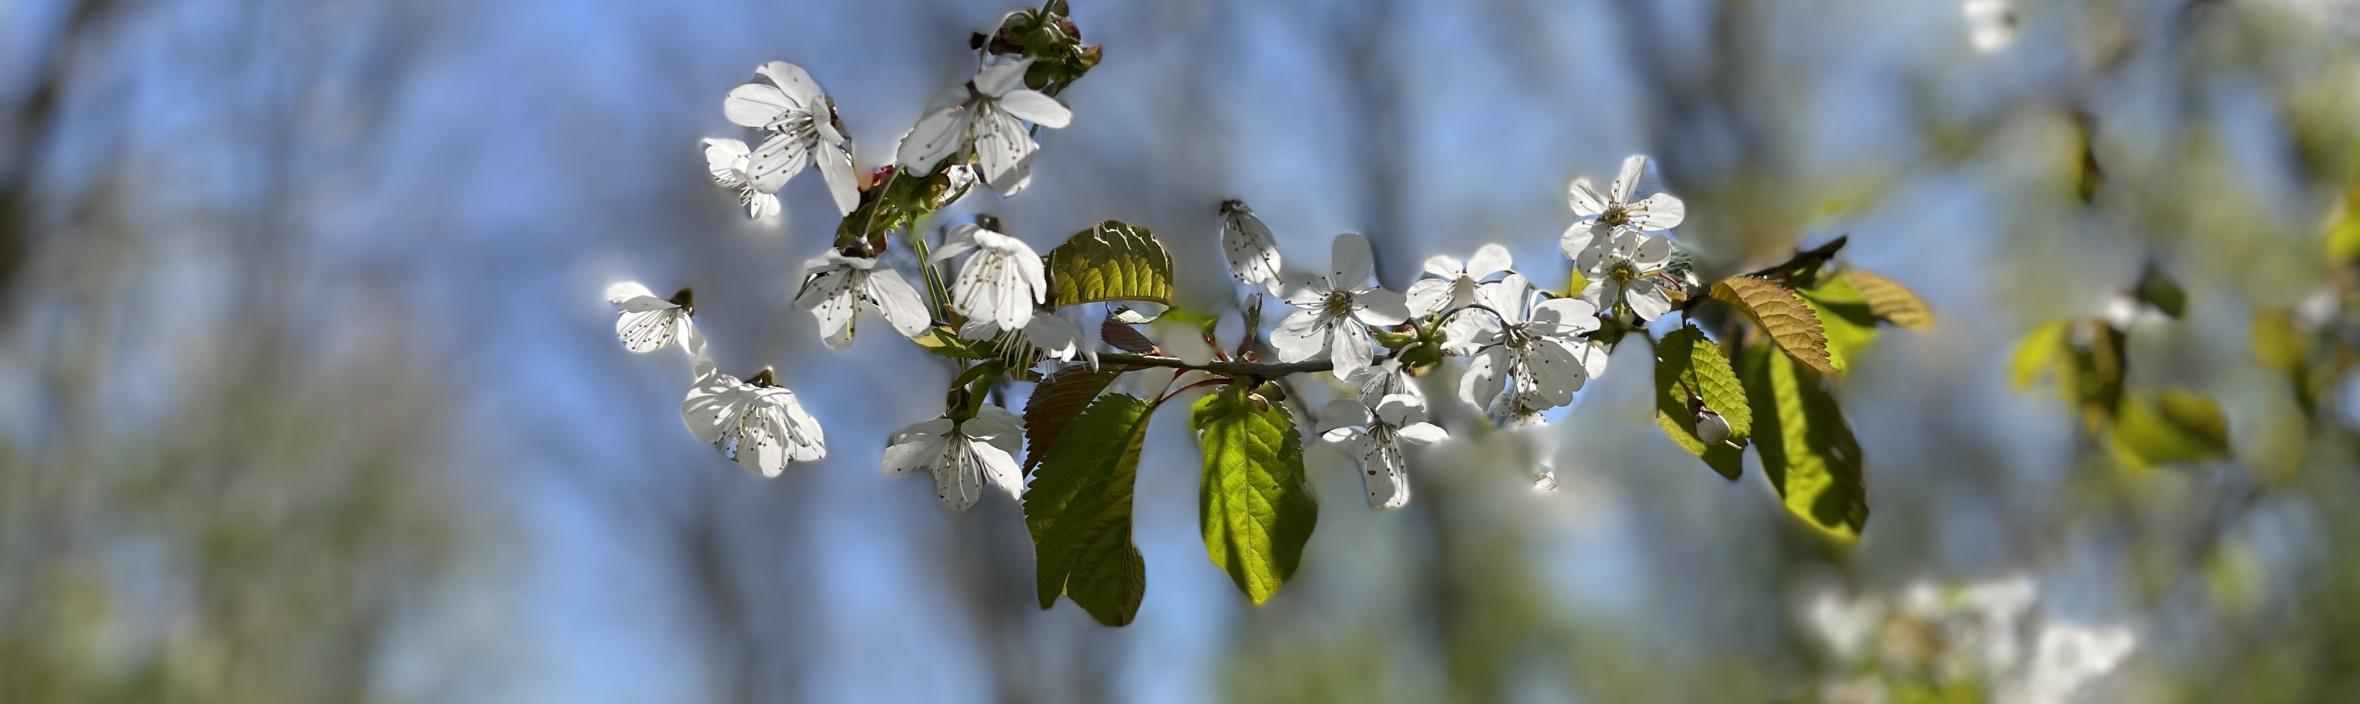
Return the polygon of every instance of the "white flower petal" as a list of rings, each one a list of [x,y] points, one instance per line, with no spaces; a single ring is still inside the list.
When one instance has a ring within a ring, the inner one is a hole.
[[[1423,278],[1411,283],[1405,295],[1405,304],[1411,316],[1422,317],[1439,313],[1448,308],[1453,301],[1453,281],[1448,279]]]
[[[1248,285],[1268,286],[1280,280],[1281,258],[1270,229],[1240,202],[1232,204],[1224,204],[1222,219],[1222,241],[1233,278]]]
[[[753,398],[742,383],[734,377],[716,372],[699,377],[684,399],[682,408],[683,418],[694,436],[706,443],[718,442],[729,425],[742,415],[746,406]]]
[[[1410,498],[1410,490],[1399,447],[1383,443],[1371,442],[1363,445],[1362,464],[1369,503],[1372,509],[1385,510],[1396,509],[1406,505]]]
[[[1373,252],[1364,236],[1352,233],[1337,235],[1331,246],[1332,265],[1327,276],[1332,287],[1343,290],[1359,290],[1375,277]]]
[[[894,329],[905,337],[913,337],[925,331],[931,324],[931,317],[922,298],[915,290],[896,270],[880,268],[869,273],[867,283],[870,304]]]
[[[1315,309],[1305,309],[1289,315],[1274,328],[1270,336],[1270,343],[1283,362],[1301,362],[1317,357],[1327,346],[1329,320]]]
[[[1369,325],[1382,326],[1399,325],[1411,315],[1403,294],[1385,289],[1370,289],[1353,294],[1353,317]]]
[[[1622,163],[1618,174],[1612,186],[1609,195],[1614,203],[1628,204],[1633,202],[1636,191],[1648,165],[1648,158],[1644,155],[1635,154],[1627,157]]]
[[[1630,259],[1642,272],[1651,272],[1661,269],[1669,260],[1672,250],[1670,242],[1666,238],[1641,235],[1637,241],[1635,250]]]
[[[1015,89],[999,98],[999,108],[1016,117],[1047,128],[1060,129],[1068,126],[1072,117],[1070,109],[1044,93],[1028,89]]]
[[[1332,328],[1331,360],[1335,377],[1345,378],[1369,365],[1373,357],[1366,327],[1353,318],[1342,318]]]
[[[1396,432],[1400,439],[1414,443],[1424,445],[1438,444],[1448,439],[1448,433],[1442,428],[1431,423],[1423,422],[1417,422],[1399,427]]]
[[[1587,176],[1574,179],[1568,187],[1568,202],[1571,209],[1578,217],[1593,218],[1603,213],[1608,205],[1607,199],[1595,189]]]
[[[1021,183],[1028,174],[1024,169],[1026,161],[1037,145],[1026,132],[1018,119],[1004,111],[988,109],[979,112],[973,124],[975,135],[974,144],[984,180],[995,190],[1005,196],[1013,195],[1022,189]]]
[[[793,135],[780,134],[771,136],[755,149],[750,159],[748,169],[748,179],[755,189],[764,192],[774,192],[805,169],[809,162],[808,144],[804,138]]]
[[[733,124],[753,128],[766,128],[788,112],[800,109],[799,105],[778,87],[756,83],[749,83],[738,86],[730,91],[724,99],[724,114]]]
[[[858,207],[860,198],[858,185],[859,177],[855,172],[852,152],[847,147],[824,142],[817,148],[814,157],[832,198],[841,214],[849,215]]]
[[[1418,398],[1405,394],[1391,394],[1381,398],[1373,407],[1374,420],[1388,426],[1401,427],[1421,417],[1425,410],[1422,403]]]
[[[1508,362],[1508,354],[1503,347],[1492,347],[1474,355],[1466,371],[1461,375],[1458,395],[1461,400],[1480,411],[1488,411],[1493,402],[1499,395],[1505,383],[1505,368]]]
[[[1684,221],[1685,210],[1684,203],[1678,198],[1666,193],[1657,193],[1634,205],[1630,217],[1631,224],[1643,230],[1658,231],[1674,228]]]
[[[950,107],[929,113],[918,122],[903,138],[896,152],[896,163],[913,176],[931,175],[938,164],[964,147],[968,138],[970,111],[963,106],[954,104]]]
[[[1625,299],[1636,316],[1643,320],[1653,320],[1669,312],[1672,306],[1666,294],[1658,287],[1643,280],[1634,282],[1626,294]]]
[[[1468,261],[1464,271],[1467,276],[1477,280],[1484,279],[1496,274],[1506,273],[1513,268],[1512,258],[1508,250],[1499,244],[1494,243],[1481,246]]]
[[[1022,87],[1024,75],[1033,61],[1029,57],[1018,59],[1005,59],[983,67],[971,81],[976,91],[986,96],[1001,97]]]
[[[816,113],[822,112],[827,101],[824,92],[806,70],[797,65],[781,61],[771,61],[758,68],[756,72],[776,85],[788,99],[798,106]]]

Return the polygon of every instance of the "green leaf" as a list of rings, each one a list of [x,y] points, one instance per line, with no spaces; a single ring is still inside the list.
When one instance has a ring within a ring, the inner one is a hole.
[[[2147,467],[2178,462],[2193,462],[2227,458],[2231,449],[2226,419],[2218,404],[2210,398],[2177,389],[2135,394],[2124,402],[2109,435],[2109,444],[2117,457],[2134,467]]]
[[[1836,402],[1822,384],[1820,376],[1786,355],[1772,354],[1767,345],[1755,344],[1745,349],[1743,376],[1752,408],[1754,446],[1764,465],[1765,474],[1789,511],[1826,535],[1845,542],[1856,540],[1868,517],[1862,453]]]
[[[2071,321],[2057,321],[2034,328],[2019,341],[2011,357],[2011,375],[2014,385],[2020,388],[2028,388],[2046,372],[2054,368],[2062,357],[2070,351],[2069,337]]]
[[[2075,187],[2077,197],[2084,203],[2093,202],[2096,194],[2105,182],[2105,174],[2095,153],[2095,118],[2087,112],[2076,110],[2071,116],[2075,131],[2075,145],[2078,155],[2075,171]]]
[[[2131,293],[2137,301],[2151,307],[2173,319],[2184,318],[2187,302],[2187,295],[2184,289],[2155,263],[2149,262],[2144,267]]]
[[[1111,220],[1076,234],[1050,252],[1047,260],[1053,306],[1064,306],[1103,301],[1142,301],[1170,305],[1172,292],[1173,268],[1170,253],[1146,229]]]
[[[1267,392],[1251,393],[1237,386],[1226,386],[1194,404],[1191,424],[1198,432],[1204,459],[1204,471],[1200,494],[1200,515],[1206,548],[1213,563],[1223,569],[1255,605],[1265,603],[1294,572],[1317,521],[1317,504],[1306,482],[1299,433],[1290,412]]]
[[[2096,432],[2114,419],[2123,399],[2127,374],[2127,341],[2124,332],[2095,318],[2079,321],[2089,332],[2087,345],[2075,344],[2068,333],[2069,363],[2063,367],[2065,383],[2062,388],[2067,397],[2080,411],[2085,427]]]
[[[2262,364],[2273,370],[2289,373],[2299,372],[2308,358],[2309,346],[2304,334],[2294,322],[2292,311],[2282,307],[2258,312],[2250,326],[2250,339],[2253,353]]]
[[[1850,361],[1876,337],[1878,320],[1863,294],[1848,280],[1842,277],[1824,277],[1814,288],[1797,291],[1821,323],[1828,342],[1828,355],[1832,366],[1841,371],[1850,370]]]
[[[1709,467],[1734,482],[1741,474],[1743,449],[1752,429],[1751,412],[1744,390],[1721,347],[1690,326],[1666,335],[1656,346],[1657,425],[1676,443],[1704,460]],[[1708,446],[1696,433],[1696,416],[1689,407],[1691,394],[1702,399],[1706,408],[1720,415],[1731,427],[1728,441]]]
[[[2348,190],[2343,202],[2331,218],[2325,237],[2325,247],[2329,265],[2336,267],[2349,266],[2360,263],[2360,184]]]
[[[1128,624],[1135,616],[1145,590],[1144,561],[1132,540],[1134,487],[1145,433],[1153,407],[1140,399],[1119,393],[1100,397],[1074,422],[1066,438],[1049,449],[1024,497],[1026,524],[1036,547],[1036,586],[1041,608],[1050,608],[1061,592],[1102,624],[1117,626]]]
[[[959,337],[956,331],[946,326],[939,325],[928,329],[909,339],[931,354],[954,359],[985,359],[993,356],[991,351]]]
[[[1834,374],[1837,370],[1828,354],[1828,340],[1820,322],[1809,306],[1791,290],[1775,282],[1750,276],[1738,276],[1713,284],[1711,296],[1744,312],[1787,354],[1822,374]]]
[[[1093,370],[1084,365],[1073,365],[1044,377],[1034,388],[1026,403],[1023,414],[1027,444],[1030,449],[1024,465],[1028,471],[1040,463],[1075,418],[1122,373],[1131,370],[1127,367],[1109,365]]]
[[[1884,277],[1857,270],[1846,270],[1839,277],[1858,291],[1873,316],[1881,321],[1906,329],[1924,329],[1932,327],[1936,318],[1930,307],[1916,294],[1905,286]]]

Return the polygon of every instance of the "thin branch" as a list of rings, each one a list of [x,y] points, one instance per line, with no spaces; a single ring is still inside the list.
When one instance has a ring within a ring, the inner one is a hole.
[[[1098,355],[1102,365],[1120,364],[1125,365],[1196,370],[1229,375],[1249,375],[1260,378],[1275,378],[1290,374],[1332,371],[1333,365],[1328,359],[1288,363],[1268,363],[1233,361],[1215,361],[1199,364],[1169,356],[1103,352]]]
[[[1809,272],[1814,272],[1833,258],[1848,242],[1848,234],[1837,237],[1817,247],[1807,250],[1798,250],[1794,255],[1784,262],[1752,272],[1746,275],[1760,278],[1785,280]]]

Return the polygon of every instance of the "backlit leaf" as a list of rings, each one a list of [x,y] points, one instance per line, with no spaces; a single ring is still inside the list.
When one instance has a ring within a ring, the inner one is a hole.
[[[1821,374],[1834,374],[1837,369],[1828,354],[1828,341],[1821,323],[1805,302],[1791,290],[1775,282],[1741,275],[1713,284],[1711,296],[1744,312],[1786,353]]]
[[[1317,505],[1305,478],[1299,431],[1286,407],[1266,394],[1228,385],[1194,404],[1191,424],[1198,431],[1205,467],[1200,492],[1200,514],[1205,544],[1212,562],[1224,570],[1256,606],[1267,601],[1294,572],[1317,520]]]
[[[1743,448],[1752,430],[1752,415],[1745,392],[1720,345],[1705,338],[1696,328],[1685,327],[1666,336],[1657,344],[1655,373],[1657,402],[1656,423],[1673,441],[1704,460],[1709,467],[1732,481],[1741,474]],[[1703,400],[1706,408],[1720,415],[1730,428],[1729,440],[1708,446],[1696,431],[1696,415],[1690,407],[1691,393]]]
[[[1104,301],[1140,301],[1168,305],[1171,301],[1173,272],[1171,254],[1145,229],[1110,219],[1074,235],[1048,254],[1048,271],[1052,303],[1057,307]]]
[[[1932,327],[1936,318],[1930,307],[1915,293],[1903,285],[1881,276],[1857,270],[1846,270],[1839,278],[1848,283],[1860,294],[1873,316],[1889,324],[1910,329],[1924,329]]]
[[[1772,354],[1766,345],[1756,344],[1746,347],[1742,374],[1752,408],[1754,445],[1771,484],[1789,511],[1825,535],[1846,542],[1856,540],[1868,517],[1862,452],[1832,395],[1824,387],[1820,375],[1786,355]]]
[[[1024,466],[1028,471],[1039,463],[1062,435],[1069,424],[1084,411],[1097,396],[1128,368],[1111,365],[1092,370],[1083,365],[1072,365],[1044,377],[1035,387],[1027,401],[1023,413],[1029,453]]]
[[[1135,482],[1144,436],[1153,407],[1140,399],[1119,393],[1100,397],[1073,423],[1066,438],[1051,448],[1025,494],[1024,509],[1027,527],[1036,547],[1036,588],[1041,608],[1050,608],[1061,592],[1104,625],[1122,626],[1135,617],[1145,589],[1144,561],[1132,539]]]
[[[2138,393],[2125,400],[2109,435],[2109,444],[2117,457],[2134,466],[2146,467],[2179,462],[2193,462],[2227,458],[2231,449],[2226,419],[2217,402],[2197,394],[2175,390]]]

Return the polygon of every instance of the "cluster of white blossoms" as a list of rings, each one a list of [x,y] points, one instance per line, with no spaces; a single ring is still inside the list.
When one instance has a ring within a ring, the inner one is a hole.
[[[904,338],[956,336],[967,352],[1002,365],[961,369],[1028,378],[1037,364],[1097,366],[1102,329],[1079,321],[1083,306],[1060,306],[1051,293],[1043,255],[985,215],[946,231],[930,253],[914,220],[959,200],[978,179],[1006,198],[1025,188],[1036,152],[1035,129],[1067,127],[1073,114],[1050,93],[1077,74],[1002,46],[1025,36],[1076,40],[1070,22],[1030,24],[1042,16],[1018,13],[1003,19],[1003,32],[978,39],[978,72],[937,94],[876,177],[863,178],[834,103],[801,66],[770,61],[722,101],[727,120],[761,134],[755,145],[727,137],[703,140],[711,176],[757,219],[779,214],[778,189],[815,165],[846,222],[830,248],[806,262],[794,305],[810,312],[826,345],[848,349],[863,318],[878,318]],[[1665,315],[1689,294],[1688,284],[1666,272],[1674,255],[1669,233],[1686,211],[1678,197],[1642,188],[1649,160],[1631,155],[1603,194],[1585,176],[1570,183],[1567,200],[1576,220],[1559,244],[1585,286],[1575,295],[1555,294],[1516,270],[1507,247],[1487,243],[1465,258],[1432,256],[1404,293],[1380,286],[1369,241],[1356,233],[1333,238],[1329,268],[1315,274],[1286,270],[1273,233],[1242,200],[1220,204],[1221,239],[1231,275],[1257,293],[1240,301],[1259,310],[1266,294],[1295,308],[1267,330],[1269,348],[1282,363],[1324,366],[1346,388],[1321,413],[1322,437],[1361,462],[1371,506],[1394,509],[1410,499],[1403,446],[1444,441],[1449,433],[1429,421],[1428,400],[1412,376],[1451,356],[1468,360],[1455,396],[1492,422],[1526,428],[1545,423],[1542,412],[1570,405],[1586,383],[1604,373],[1611,343],[1591,338],[1612,321],[1618,332]],[[609,293],[618,311],[617,334],[633,352],[653,351],[678,339],[695,361],[696,376],[682,412],[695,435],[765,476],[826,455],[820,427],[768,369],[744,380],[716,372],[693,325],[687,292],[668,301],[630,283]],[[965,388],[975,375],[963,372],[944,413],[894,433],[882,462],[887,473],[931,470],[943,504],[965,510],[990,489],[1020,498],[1024,489],[1022,419]],[[914,249],[917,274],[905,275],[884,253],[893,241]],[[883,228],[911,227],[891,242],[877,228],[886,212],[906,217]],[[895,184],[924,183],[929,203],[917,205]]]
[[[1684,219],[1685,205],[1670,193],[1639,194],[1650,164],[1644,155],[1627,157],[1607,194],[1599,194],[1586,176],[1571,182],[1568,203],[1578,220],[1561,237],[1561,248],[1588,283],[1578,297],[1563,297],[1533,286],[1501,244],[1484,244],[1465,260],[1439,255],[1425,261],[1421,275],[1403,294],[1379,286],[1368,240],[1354,233],[1333,239],[1329,270],[1318,274],[1286,273],[1271,230],[1242,201],[1227,201],[1220,208],[1223,247],[1233,279],[1278,296],[1296,309],[1272,330],[1269,342],[1282,362],[1328,360],[1336,377],[1358,391],[1358,399],[1340,398],[1323,410],[1324,438],[1360,460],[1372,507],[1395,509],[1409,500],[1401,443],[1424,444],[1446,439],[1447,432],[1426,422],[1427,405],[1399,358],[1408,347],[1384,339],[1431,335],[1439,352],[1470,359],[1459,380],[1457,398],[1498,423],[1523,427],[1543,423],[1541,412],[1572,404],[1576,391],[1606,371],[1609,347],[1590,338],[1608,317],[1642,323],[1667,314],[1686,292],[1683,282],[1667,273],[1673,246],[1665,236]],[[1548,474],[1536,469],[1536,483]]]
[[[2029,577],[2013,576],[1947,588],[1928,582],[1913,583],[1894,600],[1871,594],[1849,597],[1830,589],[1812,592],[1801,605],[1801,618],[1824,644],[1839,674],[1823,685],[1823,701],[1865,704],[1890,701],[1895,680],[1921,679],[1917,684],[1940,688],[1967,687],[1986,692],[1990,701],[2057,704],[2071,701],[2089,683],[2115,670],[2136,649],[2137,635],[2127,627],[2082,625],[2049,618],[2036,612],[2038,589]]]
[[[773,371],[766,367],[744,379],[718,371],[692,318],[694,307],[692,291],[684,288],[668,299],[657,297],[637,282],[619,282],[607,288],[607,299],[618,309],[615,332],[628,351],[645,354],[678,344],[692,359],[693,379],[682,407],[683,418],[697,439],[716,446],[728,458],[763,476],[778,476],[790,462],[814,462],[826,456],[824,433],[816,420],[805,411],[792,391],[778,385]]]

